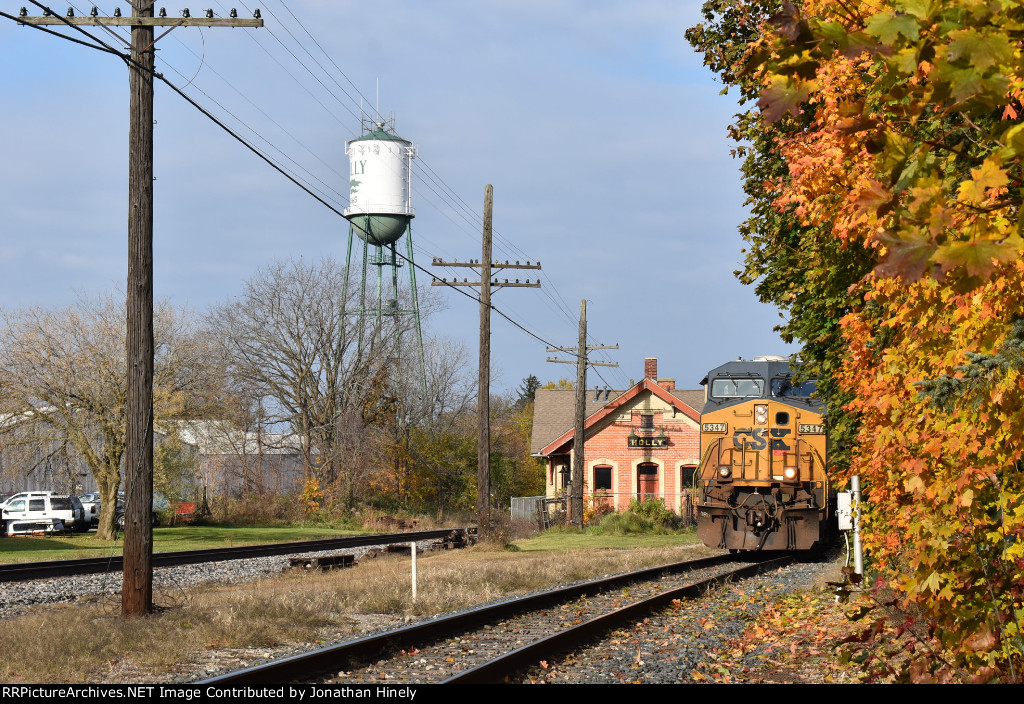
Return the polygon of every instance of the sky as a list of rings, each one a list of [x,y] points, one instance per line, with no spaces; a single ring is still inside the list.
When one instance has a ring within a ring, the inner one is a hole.
[[[431,260],[480,259],[483,189],[494,186],[495,259],[541,261],[541,289],[512,288],[495,291],[493,305],[532,335],[497,315],[492,316],[492,389],[512,393],[529,374],[545,381],[575,376],[575,367],[547,362],[546,346],[576,346],[580,301],[586,298],[589,344],[620,346],[591,356],[621,366],[591,368],[587,384],[621,389],[643,376],[643,358],[659,358],[659,376],[675,378],[680,388],[697,388],[706,371],[733,358],[796,352],[773,332],[781,317],[733,277],[744,257],[737,227],[745,217],[738,162],[730,157],[726,128],[738,107],[685,41],[685,29],[700,21],[699,0],[395,0],[386,4],[338,0],[266,0],[263,29],[177,28],[158,42],[157,70],[260,149],[310,184],[339,211],[347,206],[349,167],[344,143],[361,135],[361,115],[375,106],[395,119],[396,132],[419,148],[413,171],[413,239],[417,263],[444,278],[469,273],[432,267]],[[0,19],[0,307],[67,306],[79,295],[124,288],[127,262],[128,73],[121,59]],[[278,258],[345,258],[349,224],[279,174],[169,89],[158,83],[155,98],[155,294],[201,312],[240,293],[246,279]],[[433,287],[444,308],[425,322],[426,332],[464,344],[471,373],[476,367],[480,306],[456,290]],[[221,17],[237,6],[240,17],[251,17],[255,5],[206,3]],[[0,0],[0,11],[16,15],[24,3],[35,16],[42,12],[24,0]],[[107,43],[120,41],[103,30],[91,30]],[[100,15],[113,15],[114,3],[99,4]],[[499,275],[533,279],[533,271]],[[90,5],[75,4],[76,14],[88,14]],[[176,17],[187,3],[166,7]]]

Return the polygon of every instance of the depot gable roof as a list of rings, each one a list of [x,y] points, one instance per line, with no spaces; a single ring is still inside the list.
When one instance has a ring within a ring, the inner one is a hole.
[[[575,430],[572,426],[575,398],[575,391],[539,389],[537,393],[534,421],[534,432],[530,450],[536,455],[547,456],[556,453],[573,440]],[[689,391],[670,391],[661,387],[652,379],[643,379],[625,392],[610,392],[611,401],[590,401],[589,394],[586,405],[585,432],[646,392],[650,392],[694,422],[699,423],[700,414],[691,404],[703,404],[704,394],[703,390]],[[557,414],[560,421],[559,426],[563,431],[552,439],[550,434],[543,434],[545,430],[549,430]],[[543,391],[554,392],[559,395],[550,394],[542,395]],[[568,414],[564,411],[567,406]]]

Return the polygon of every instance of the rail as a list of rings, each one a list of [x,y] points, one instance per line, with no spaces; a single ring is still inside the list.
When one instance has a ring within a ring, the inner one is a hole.
[[[308,552],[376,545],[406,544],[413,541],[442,539],[454,533],[467,533],[467,528],[368,535],[308,541],[303,541],[199,550],[154,553],[152,563],[154,567],[163,567],[260,557],[301,552]],[[123,569],[123,559],[120,555],[98,558],[81,558],[69,560],[22,563],[11,563],[0,565],[0,581],[7,582],[119,571]]]

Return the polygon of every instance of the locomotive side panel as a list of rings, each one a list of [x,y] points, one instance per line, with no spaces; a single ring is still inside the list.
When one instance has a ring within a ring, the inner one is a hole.
[[[701,419],[701,464],[695,478],[699,535],[706,546],[738,550],[809,550],[826,541],[830,535],[833,499],[826,467],[826,441],[821,404],[810,396],[814,383],[794,384],[787,364],[777,360],[744,362],[740,360],[711,371],[705,381],[708,397]]]

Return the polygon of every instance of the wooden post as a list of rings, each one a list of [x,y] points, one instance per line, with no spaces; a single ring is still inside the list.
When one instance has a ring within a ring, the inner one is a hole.
[[[570,493],[568,503],[568,520],[570,524],[582,528],[583,524],[583,512],[585,453],[585,416],[586,372],[588,364],[592,366],[618,367],[618,363],[588,362],[588,350],[618,349],[618,345],[610,346],[601,345],[587,346],[586,300],[582,299],[581,304],[578,347],[574,348],[548,348],[547,352],[570,352],[577,355],[576,361],[547,358],[548,363],[575,363],[577,367],[577,377],[575,391],[575,414],[572,451],[573,457],[570,484]]]
[[[128,264],[126,300],[126,482],[125,529],[122,598],[122,617],[147,615],[152,609],[152,575],[153,381],[153,83],[155,64],[154,27],[162,26],[173,28],[182,26],[263,27],[257,10],[254,19],[212,18],[212,10],[206,18],[154,18],[154,0],[135,0],[131,17],[67,16],[19,17],[18,22],[26,25],[131,26],[129,169]]]
[[[152,555],[153,403],[152,393],[153,371],[153,87],[154,52],[152,47],[154,27],[134,25],[131,32],[132,43],[131,54],[137,65],[130,65],[129,197],[128,232],[127,323],[126,345],[127,361],[126,399],[127,403],[125,532],[122,595],[122,616],[147,615],[152,609]],[[134,4],[133,17],[153,17],[154,0]]]
[[[489,183],[485,188],[482,255],[481,263],[467,262],[445,262],[436,258],[432,262],[434,266],[467,267],[480,268],[480,282],[433,280],[432,286],[481,286],[480,307],[479,361],[478,372],[478,474],[477,478],[478,492],[476,506],[479,533],[486,537],[490,531],[490,435],[489,414],[491,289],[506,287],[540,287],[540,281],[520,283],[518,279],[511,283],[506,279],[500,283],[492,278],[493,272],[505,269],[541,269],[540,262],[522,264],[518,262],[492,262],[492,230],[493,188]]]
[[[479,342],[478,397],[478,490],[477,503],[478,525],[482,534],[486,539],[490,534],[490,465],[489,461],[490,445],[489,393],[490,385],[490,299],[492,244],[493,187],[489,183],[485,189],[482,244],[480,324]]]
[[[573,462],[571,479],[570,516],[572,525],[583,528],[583,500],[585,431],[584,427],[587,359],[586,330],[586,300],[582,299],[581,304],[577,366],[577,371],[573,449]]]

